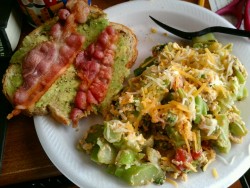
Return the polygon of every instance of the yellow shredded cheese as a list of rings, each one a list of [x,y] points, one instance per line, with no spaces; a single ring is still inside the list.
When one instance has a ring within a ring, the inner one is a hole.
[[[215,178],[218,178],[219,176],[218,172],[215,167],[214,169],[213,167],[212,172],[212,173]]]
[[[171,184],[175,187],[178,188],[178,183],[175,181],[169,178],[166,178],[165,181]]]
[[[196,152],[198,151],[197,138],[196,133],[194,132],[192,132],[193,139],[194,143],[194,147]]]
[[[139,124],[142,117],[141,113],[136,119],[134,122],[134,127],[136,133],[138,130]]]
[[[208,164],[210,164],[215,160],[215,156],[212,156],[211,159],[210,158],[204,167],[203,166],[203,171],[206,171],[208,166],[210,165]]]
[[[188,78],[194,82],[200,85],[202,85],[202,83],[197,79],[191,75],[186,72],[182,71],[182,70],[175,67],[173,68],[175,69],[182,75],[187,78]]]
[[[191,163],[187,162],[185,162],[184,165],[194,172],[197,172],[197,170]]]
[[[190,153],[191,149],[190,151],[190,147],[187,136],[186,134],[183,134],[183,136],[185,143],[186,144],[188,153]]]
[[[190,113],[190,111],[187,106],[186,106],[179,102],[173,100],[169,102],[169,104],[176,107],[181,110],[185,112]]]
[[[194,94],[192,94],[195,98],[197,96],[206,88],[207,84],[205,83],[203,83],[199,89],[192,93]]]
[[[228,96],[228,92],[225,87],[222,86],[222,85],[218,85],[213,87],[217,90],[218,93],[222,93],[222,95],[226,98]]]
[[[209,50],[210,49],[205,48],[205,52],[207,53],[208,57],[208,58],[210,61],[211,62],[215,64],[215,60],[212,54]]]

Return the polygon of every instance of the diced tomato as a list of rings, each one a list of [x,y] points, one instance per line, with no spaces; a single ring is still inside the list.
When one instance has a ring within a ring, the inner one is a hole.
[[[191,162],[193,159],[191,155],[191,154],[188,153],[185,149],[179,148],[176,151],[175,160],[179,162],[185,163],[186,162]],[[184,164],[180,164],[176,166],[178,167],[177,168],[182,171],[186,169],[186,166]]]
[[[201,150],[197,152],[196,151],[192,151],[191,154],[193,159],[196,160],[200,158],[202,153],[202,150]]]

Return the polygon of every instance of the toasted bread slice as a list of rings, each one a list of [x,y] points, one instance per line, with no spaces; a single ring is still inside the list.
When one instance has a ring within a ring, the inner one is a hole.
[[[96,7],[91,7],[87,22],[83,24],[79,24],[77,27],[77,31],[86,37],[83,49],[95,41],[98,35],[110,24],[115,28],[119,36],[116,44],[114,69],[113,70],[112,79],[108,87],[108,90],[105,99],[98,105],[94,106],[92,111],[97,112],[106,113],[106,110],[110,103],[113,96],[121,90],[123,84],[124,78],[128,76],[131,68],[137,57],[137,39],[133,32],[126,26],[116,23],[109,23],[104,12]],[[70,117],[70,113],[74,104],[74,101],[80,81],[77,77],[75,66],[71,65],[61,77],[55,81],[55,82],[43,96],[36,103],[33,107],[32,107],[21,112],[29,116],[50,114],[55,120],[63,124],[68,125],[71,123]],[[52,25],[56,22],[58,18],[54,18],[43,25],[35,29],[35,30],[25,37],[20,48],[15,53],[11,59],[10,65],[5,74],[2,81],[3,85],[3,92],[9,101],[13,104],[13,98],[15,91],[23,84],[22,71],[22,63],[24,58],[28,52],[41,42],[49,40],[49,32]],[[84,116],[86,116],[92,112],[86,111]]]

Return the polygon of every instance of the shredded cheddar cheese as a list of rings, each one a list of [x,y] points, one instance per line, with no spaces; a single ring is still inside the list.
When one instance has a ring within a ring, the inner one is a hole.
[[[207,84],[205,83],[203,83],[198,90],[196,90],[192,95],[195,97],[199,95],[197,94],[199,94],[205,89]]]
[[[219,176],[218,172],[215,167],[214,169],[213,167],[212,172],[213,176],[217,179]]]
[[[175,71],[177,71],[182,75],[185,77],[190,79],[194,82],[200,85],[202,85],[202,84],[198,79],[194,77],[190,74],[189,74],[186,72],[185,72],[182,70],[175,67],[173,68],[177,70]]]
[[[205,48],[205,52],[207,53],[208,59],[208,60],[214,64],[215,64],[215,60],[209,49]]]
[[[175,181],[169,178],[166,178],[165,181],[171,184],[176,188],[178,188],[178,183]]]
[[[107,137],[114,137],[112,141],[114,148],[121,147],[121,150],[131,151],[136,158],[131,160],[133,164],[125,165],[127,169],[132,165],[140,165],[146,163],[152,163],[165,174],[170,174],[170,176],[175,178],[186,179],[189,172],[198,173],[200,167],[204,172],[212,162],[217,158],[227,164],[233,163],[234,158],[229,162],[216,153],[215,148],[220,151],[225,153],[230,151],[232,141],[240,140],[245,134],[245,125],[240,116],[239,111],[235,105],[235,101],[242,98],[244,90],[247,73],[243,66],[237,58],[229,53],[230,49],[215,41],[213,44],[206,44],[200,47],[182,47],[176,43],[169,43],[164,45],[160,45],[153,48],[153,57],[148,58],[139,68],[143,69],[140,74],[130,79],[127,86],[124,89],[113,101],[108,119],[113,119],[110,126],[113,130],[108,133],[105,129]],[[242,135],[235,135],[231,130],[234,125],[237,129],[236,134],[242,133]],[[219,177],[218,173],[214,167],[212,171],[215,178]],[[178,186],[176,182],[168,178],[164,180]],[[120,137],[119,142],[115,143],[113,142]],[[85,149],[92,148],[85,144]],[[250,144],[248,149],[250,153]],[[239,123],[239,125],[232,124]]]

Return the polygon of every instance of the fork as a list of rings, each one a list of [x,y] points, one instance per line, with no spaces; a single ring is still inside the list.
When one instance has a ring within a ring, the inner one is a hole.
[[[250,31],[248,31],[236,29],[226,27],[218,26],[208,27],[199,31],[189,32],[182,31],[165,24],[157,20],[151,16],[149,16],[155,23],[164,29],[182,38],[190,40],[195,37],[201,36],[206,34],[209,33],[216,33],[214,32],[228,34],[233,35],[245,37],[250,37]]]

